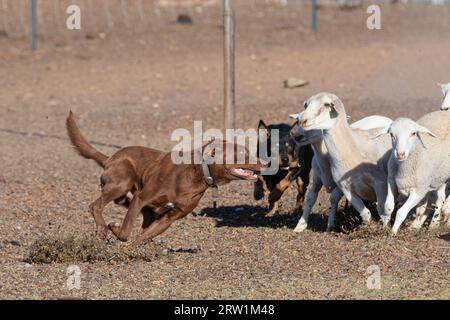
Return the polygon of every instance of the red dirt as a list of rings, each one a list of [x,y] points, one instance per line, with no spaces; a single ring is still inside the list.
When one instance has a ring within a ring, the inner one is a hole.
[[[213,210],[210,192],[206,195],[193,215],[176,223],[154,242],[165,248],[173,248],[166,257],[149,262],[138,261],[112,264],[106,262],[80,263],[82,278],[80,291],[65,288],[68,264],[30,265],[23,262],[33,242],[44,236],[56,236],[60,233],[87,234],[93,230],[93,220],[88,211],[88,204],[98,195],[100,170],[94,163],[82,159],[73,152],[67,140],[14,134],[5,130],[41,133],[65,138],[64,120],[71,108],[76,114],[83,132],[92,140],[122,145],[145,145],[169,151],[175,143],[170,141],[170,133],[177,128],[192,128],[192,120],[204,120],[204,128],[222,127],[222,58],[220,14],[217,8],[194,16],[194,25],[175,25],[175,16],[155,19],[150,30],[131,35],[119,31],[92,39],[77,36],[40,39],[38,52],[31,53],[25,40],[0,37],[0,160],[2,167],[0,174],[0,298],[45,299],[60,296],[78,296],[86,298],[225,298],[332,298],[450,298],[448,230],[413,234],[405,230],[396,238],[369,229],[349,233],[323,233],[323,213],[329,205],[326,195],[322,194],[312,216],[316,230],[296,235],[292,230],[298,218],[290,216],[295,200],[294,189],[287,192],[280,215],[268,219],[262,215],[267,201],[257,202],[252,199],[252,184],[244,182],[234,183],[220,189],[219,210]],[[450,7],[389,5],[382,7],[382,30],[372,31],[365,28],[365,6],[350,10],[320,7],[317,33],[310,32],[308,7],[259,5],[255,8],[242,5],[237,9],[237,126],[243,128],[255,127],[261,116],[267,122],[289,121],[288,114],[301,110],[304,99],[319,91],[331,91],[341,97],[352,120],[374,114],[417,117],[440,106],[441,94],[436,82],[449,81]],[[367,290],[367,268],[374,264],[381,268],[382,290]],[[309,86],[292,90],[283,88],[283,79],[296,77],[310,80]],[[110,204],[105,213],[106,220],[121,222],[125,210]],[[114,148],[100,147],[109,155]]]

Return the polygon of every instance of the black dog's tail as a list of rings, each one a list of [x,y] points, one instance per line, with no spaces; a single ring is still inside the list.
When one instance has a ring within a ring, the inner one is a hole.
[[[85,158],[94,160],[102,167],[104,167],[107,160],[108,160],[108,156],[95,149],[83,136],[81,132],[76,124],[74,116],[71,110],[66,121],[66,126],[69,138],[73,146],[79,155]]]

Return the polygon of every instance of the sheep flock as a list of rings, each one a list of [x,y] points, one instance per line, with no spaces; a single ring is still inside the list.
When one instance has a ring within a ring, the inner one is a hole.
[[[445,223],[450,227],[450,195],[446,194],[447,187],[450,186],[450,83],[440,85],[444,96],[441,108],[424,115],[416,121],[408,118],[400,118],[393,120],[380,115],[369,116],[349,125],[344,103],[334,94],[323,92],[310,97],[304,104],[304,110],[289,117],[296,119],[299,128],[295,131],[295,139],[299,145],[311,144],[314,152],[312,185],[306,196],[303,214],[294,231],[302,233],[308,226],[308,217],[322,187],[330,194],[331,208],[328,217],[327,231],[335,228],[335,218],[339,200],[344,196],[359,214],[364,224],[370,223],[372,219],[371,213],[365,204],[375,203],[381,223],[386,227],[392,224],[392,233],[397,234],[401,226],[410,213],[415,217],[410,227],[419,230],[430,217],[430,229]],[[393,212],[396,219],[391,219]]]

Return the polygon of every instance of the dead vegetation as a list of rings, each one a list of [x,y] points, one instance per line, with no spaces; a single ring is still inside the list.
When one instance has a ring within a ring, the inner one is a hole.
[[[161,258],[163,254],[162,248],[150,242],[138,247],[134,247],[113,242],[108,242],[100,239],[93,234],[88,236],[62,236],[56,237],[48,236],[37,239],[31,246],[29,254],[25,261],[29,263],[43,264],[58,263],[81,263],[86,262],[90,263],[101,262],[107,262],[112,263],[136,261],[140,260],[149,262]]]

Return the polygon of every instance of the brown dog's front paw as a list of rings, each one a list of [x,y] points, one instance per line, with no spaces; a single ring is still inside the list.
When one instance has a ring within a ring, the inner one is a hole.
[[[109,228],[112,232],[119,240],[124,242],[128,240],[126,237],[122,237],[121,234],[121,230],[120,226],[116,223],[110,223],[108,226]]]

